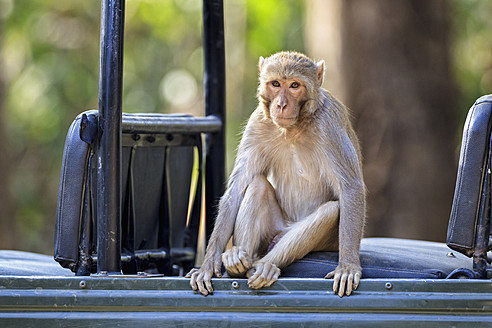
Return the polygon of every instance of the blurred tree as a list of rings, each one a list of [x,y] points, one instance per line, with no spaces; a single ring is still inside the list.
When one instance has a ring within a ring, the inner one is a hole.
[[[456,169],[455,155],[457,123],[457,94],[451,71],[449,34],[450,30],[450,13],[447,0],[425,1],[377,1],[358,0],[343,3],[344,69],[347,80],[347,94],[348,104],[354,111],[355,121],[365,152],[365,168],[366,180],[369,190],[369,223],[367,227],[367,236],[381,235],[443,241],[446,236],[447,225],[452,202]]]
[[[450,28],[450,13],[447,1],[390,1],[353,0],[349,1],[330,1],[332,6],[337,6],[340,10],[339,27],[342,49],[335,59],[341,62],[344,101],[353,111],[355,125],[363,146],[365,179],[368,187],[368,213],[367,236],[390,236],[444,241],[452,200],[456,170],[455,151],[456,143],[457,95],[451,72],[449,32]],[[315,9],[313,13],[321,13]]]
[[[2,200],[8,202],[13,210],[12,215],[0,217],[3,224],[7,224],[18,233],[5,247],[51,253],[52,249],[57,189],[64,138],[69,123],[77,113],[84,109],[94,107],[97,103],[98,27],[100,5],[98,1],[67,1],[63,2],[35,0],[29,2],[6,0],[0,0],[0,15],[3,19],[1,59],[3,63],[2,76],[6,86],[5,96],[2,100],[4,110],[2,114],[2,133],[6,141],[0,144],[9,146],[8,156],[11,172],[8,176],[8,193],[1,195]]]

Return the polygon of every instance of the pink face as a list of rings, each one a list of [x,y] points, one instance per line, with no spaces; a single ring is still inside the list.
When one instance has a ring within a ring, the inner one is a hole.
[[[275,79],[277,80],[270,81],[266,84],[266,88],[271,100],[270,107],[270,115],[276,124],[281,127],[287,127],[295,124],[298,118],[300,109],[300,104],[304,99],[307,90],[300,80],[292,79]]]

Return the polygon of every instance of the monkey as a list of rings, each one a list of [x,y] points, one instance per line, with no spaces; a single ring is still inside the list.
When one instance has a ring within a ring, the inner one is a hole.
[[[322,87],[324,76],[324,60],[317,62],[298,52],[280,52],[259,60],[259,84],[257,92],[258,105],[247,122],[237,151],[235,163],[224,194],[220,199],[217,216],[201,267],[192,269],[187,275],[192,289],[206,295],[213,293],[212,276],[222,277],[221,268],[222,263],[230,277],[247,277],[249,287],[255,289],[271,286],[278,279],[283,268],[313,251],[339,251],[339,261],[335,270],[326,274],[325,278],[334,278],[333,292],[339,296],[349,295],[358,287],[362,273],[359,252],[366,212],[366,188],[363,180],[361,151],[357,136],[351,124],[349,111],[343,104]],[[233,246],[224,252],[231,237]]]

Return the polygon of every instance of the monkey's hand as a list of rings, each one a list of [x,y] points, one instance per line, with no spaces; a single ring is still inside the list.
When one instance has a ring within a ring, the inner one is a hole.
[[[212,259],[205,259],[202,265],[199,269],[195,268],[190,271],[185,277],[187,278],[191,278],[190,283],[191,288],[196,291],[197,289],[205,296],[209,294],[209,293],[213,293],[213,289],[211,279],[214,273],[216,277],[221,278],[221,258],[220,253],[212,257]]]
[[[347,263],[343,264],[339,264],[335,270],[329,273],[325,277],[325,279],[334,278],[333,288],[333,292],[336,294],[338,290],[338,296],[342,297],[345,295],[349,296],[352,292],[354,290],[358,287],[360,279],[362,273],[362,269],[359,265]]]
[[[231,277],[243,277],[246,273],[252,266],[252,259],[250,255],[246,251],[243,247],[239,246],[234,246],[222,254],[222,261],[228,273]]]
[[[254,289],[258,289],[271,286],[275,281],[277,281],[280,274],[280,270],[275,264],[267,262],[258,261],[253,263],[253,267],[247,272],[248,282],[249,287]]]

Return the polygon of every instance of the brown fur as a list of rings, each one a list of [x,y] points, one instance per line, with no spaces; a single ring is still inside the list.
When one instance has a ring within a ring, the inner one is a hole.
[[[258,93],[259,104],[246,125],[226,191],[220,202],[217,220],[208,245],[203,265],[200,269],[194,269],[186,276],[191,277],[191,287],[205,295],[213,291],[210,280],[213,274],[219,277],[222,262],[231,276],[248,276],[251,288],[267,287],[275,282],[280,274],[280,269],[301,258],[311,251],[339,250],[339,264],[335,271],[328,273],[326,278],[334,278],[333,290],[341,296],[350,294],[358,285],[361,274],[359,250],[365,218],[365,187],[362,176],[360,147],[355,133],[350,123],[348,110],[328,92],[321,87],[324,71],[324,62],[316,63],[300,53],[282,52],[264,59],[260,58],[259,67],[260,71]],[[227,243],[232,235],[234,247],[224,252]],[[269,252],[268,247],[276,235],[280,236]]]

